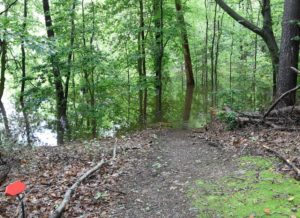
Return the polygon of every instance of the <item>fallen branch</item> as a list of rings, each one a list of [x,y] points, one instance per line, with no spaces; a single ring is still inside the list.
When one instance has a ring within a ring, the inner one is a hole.
[[[265,114],[264,113],[263,119],[265,119],[269,114],[282,99],[283,98],[289,94],[299,89],[300,88],[300,84],[299,86],[297,86],[294,88],[286,92],[279,97],[271,106]]]
[[[296,177],[295,177],[298,181],[300,178],[300,169],[288,159],[287,159],[279,153],[276,151],[272,149],[267,146],[263,145],[263,146],[266,150],[267,151],[274,154],[274,155],[280,159],[285,163],[296,173]]]
[[[81,176],[66,192],[63,199],[61,203],[49,217],[50,218],[60,218],[62,215],[66,206],[69,202],[72,195],[82,182],[84,180],[97,170],[101,168],[101,167],[105,162],[103,158],[98,164]]]

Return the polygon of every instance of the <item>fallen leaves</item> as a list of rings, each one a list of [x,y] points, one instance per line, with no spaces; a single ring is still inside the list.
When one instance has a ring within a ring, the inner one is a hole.
[[[27,183],[27,190],[24,201],[25,201],[28,217],[47,217],[56,205],[60,203],[65,192],[75,181],[80,175],[83,172],[90,168],[92,163],[98,162],[102,157],[106,155],[108,160],[110,155],[108,152],[116,143],[116,139],[104,139],[97,143],[87,145],[82,143],[74,143],[66,145],[62,147],[40,147],[30,150],[21,150],[19,157],[21,160],[20,165],[15,167],[9,175],[9,181],[21,180]],[[117,192],[114,187],[118,180],[121,173],[117,170],[124,164],[124,159],[120,158],[115,161],[113,165],[107,165],[87,179],[77,190],[65,212],[65,217],[79,217],[83,215],[87,218],[94,217],[103,217],[106,213],[105,208],[114,203],[114,198],[120,198],[121,191]],[[147,149],[154,140],[153,135],[156,131],[143,131],[118,140],[118,149],[125,151],[132,148]],[[16,215],[11,211],[16,211],[18,206],[16,202],[10,198],[0,196],[0,214],[5,217],[13,217]]]

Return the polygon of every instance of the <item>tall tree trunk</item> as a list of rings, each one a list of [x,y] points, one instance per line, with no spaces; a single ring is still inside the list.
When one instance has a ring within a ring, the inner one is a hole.
[[[156,87],[155,85],[156,91],[156,96],[155,115],[155,119],[157,122],[161,122],[163,117],[162,110],[162,75],[163,57],[164,53],[163,36],[163,0],[153,0],[153,10],[154,18],[155,34],[155,38],[154,59],[154,68],[156,80]]]
[[[62,82],[62,78],[61,73],[59,67],[59,61],[57,55],[58,54],[50,54],[50,59],[52,66],[52,71],[54,78],[55,87],[56,95],[56,115],[57,137],[57,144],[61,146],[64,142],[64,134],[67,121],[67,103]],[[52,20],[50,12],[50,8],[49,1],[47,0],[43,0],[43,6],[45,21],[46,28],[47,30],[47,34],[48,38],[52,41],[55,40],[55,34],[53,29]]]
[[[73,50],[75,38],[75,16],[76,0],[73,0],[71,10],[70,24],[71,28],[70,35],[70,49],[68,53],[67,62],[67,71],[65,83],[65,89],[64,91],[65,101],[68,102],[69,91],[69,87],[70,79],[72,71],[72,64]],[[71,131],[70,126],[68,120],[66,120],[66,127],[68,140],[72,139],[71,138]],[[65,109],[67,112],[67,108]],[[67,106],[67,104],[65,105]]]
[[[216,106],[215,103],[215,94],[216,96],[215,89],[215,85],[216,87],[215,80],[215,54],[215,47],[216,35],[216,31],[217,13],[217,4],[215,4],[214,10],[213,27],[213,32],[211,44],[210,58],[211,64],[211,85],[212,105],[211,105],[212,107]]]
[[[299,39],[295,38],[300,36],[300,28],[298,23],[300,19],[300,0],[285,0],[284,9],[284,13],[282,27],[282,35],[280,51],[280,59],[278,79],[278,88],[277,95],[278,97],[287,91],[294,88],[297,82],[297,74],[292,71],[290,67],[298,68],[299,48]],[[295,104],[296,98],[296,93],[294,92],[289,95],[290,96],[285,97],[279,106],[279,107],[286,106],[291,106]]]
[[[215,80],[214,85],[215,83],[215,90],[214,88],[215,95],[215,99],[214,105],[217,105],[217,101],[218,85],[219,85],[218,78],[218,67],[219,55],[219,51],[220,41],[222,33],[223,19],[223,15],[225,14],[222,14],[221,18],[222,19],[217,21],[217,32],[218,34],[216,40],[217,38],[216,45],[215,56],[214,71],[215,77],[214,75]]]
[[[218,5],[230,16],[239,23],[248,29],[257,34],[263,39],[266,44],[268,48],[272,63],[273,71],[273,95],[275,95],[276,91],[276,79],[278,71],[279,61],[279,50],[275,37],[272,26],[272,22],[271,9],[270,0],[263,0],[262,3],[262,11],[261,11],[263,18],[263,27],[261,28],[251,22],[237,13],[231,8],[222,0],[215,0]]]
[[[255,112],[256,109],[256,79],[257,67],[257,63],[258,47],[258,36],[256,33],[254,41],[254,58],[253,75],[252,87],[253,97],[253,108]],[[258,14],[257,20],[257,24],[259,23],[260,17]]]
[[[21,44],[21,52],[22,58],[21,63],[22,73],[21,86],[20,101],[21,109],[23,114],[25,125],[26,137],[27,141],[27,145],[30,146],[31,144],[31,135],[30,125],[29,121],[28,116],[25,105],[24,96],[26,81],[26,59],[25,42],[25,38],[27,22],[27,13],[28,15],[27,8],[28,10],[27,0],[24,0],[24,10],[23,19],[24,19],[22,27],[23,28],[23,32]]]
[[[205,0],[205,9],[206,7],[205,14],[206,19],[205,36],[205,53],[204,60],[205,58],[204,62],[205,76],[204,75],[205,79],[204,86],[205,86],[206,92],[207,94],[208,84],[208,37],[209,27],[208,10],[207,0]]]
[[[232,71],[233,73],[232,66],[232,62],[233,52],[234,38],[232,34],[231,38],[232,36],[231,41],[230,51],[229,66],[229,80],[230,96],[230,103],[232,107],[233,104],[233,100],[232,85]],[[234,27],[234,24],[233,25]]]
[[[194,86],[195,84],[194,80],[192,64],[190,52],[188,36],[187,32],[186,25],[184,17],[184,12],[183,14],[181,0],[175,0],[175,6],[177,13],[177,18],[181,33],[181,37],[183,50],[184,56],[185,65],[186,79],[187,86]]]
[[[9,125],[8,119],[4,105],[2,101],[3,93],[4,95],[5,84],[5,80],[6,80],[5,76],[7,60],[7,43],[5,39],[5,34],[6,30],[4,30],[3,40],[0,39],[1,57],[0,64],[1,62],[0,77],[0,108],[4,124],[6,137],[11,138],[11,133]],[[5,10],[5,15],[7,18],[7,13],[9,8],[6,5]]]
[[[131,102],[131,85],[130,74],[130,70],[129,57],[127,45],[127,40],[125,43],[126,65],[127,71],[127,121],[128,125],[130,122],[130,118]],[[128,39],[129,41],[129,36]]]
[[[92,114],[92,118],[91,120],[92,130],[92,135],[95,139],[97,136],[97,123],[96,110],[96,106],[95,89],[95,85],[96,87],[94,75],[95,73],[95,69],[94,64],[91,68],[91,83],[92,87],[90,87],[91,106],[93,116]],[[94,47],[93,43],[94,43],[96,27],[95,22],[95,6],[93,0],[92,3],[92,33],[90,39],[90,48],[92,53],[94,51]]]
[[[140,28],[138,39],[139,59],[138,67],[140,84],[142,86],[139,94],[140,102],[140,126],[145,127],[147,123],[147,84],[146,63],[145,42],[145,36],[144,9],[144,5],[143,0],[139,0],[139,12],[140,24],[139,28]]]

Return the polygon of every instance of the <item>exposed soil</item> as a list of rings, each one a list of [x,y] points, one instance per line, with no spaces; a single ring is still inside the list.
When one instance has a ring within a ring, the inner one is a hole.
[[[121,199],[119,198],[118,204],[111,208],[106,216],[111,217],[146,218],[153,217],[169,217],[171,218],[196,217],[197,212],[189,200],[187,194],[188,190],[192,187],[194,181],[198,179],[212,180],[216,179],[236,170],[236,166],[232,160],[234,159],[234,154],[219,147],[215,147],[216,144],[208,144],[205,140],[200,138],[200,136],[189,131],[169,130],[165,130],[157,133],[157,140],[148,151],[138,150],[140,151],[132,151],[127,154],[129,161],[122,168],[123,173],[120,177],[120,181],[116,184],[116,188],[126,193]]]

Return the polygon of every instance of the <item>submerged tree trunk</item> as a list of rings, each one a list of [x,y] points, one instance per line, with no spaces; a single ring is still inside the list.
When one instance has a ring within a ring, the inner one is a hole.
[[[280,59],[278,79],[278,86],[277,97],[281,96],[285,92],[292,89],[296,87],[297,81],[297,74],[291,70],[291,66],[292,67],[298,68],[299,48],[299,38],[300,32],[300,28],[298,23],[300,19],[300,0],[285,0],[284,13],[282,27],[282,35],[280,51]],[[288,96],[284,98],[279,105],[279,107],[295,105],[296,99],[296,92],[293,92]]]
[[[154,57],[154,68],[156,80],[155,82],[156,94],[155,99],[156,97],[155,103],[156,101],[155,110],[155,118],[156,122],[161,122],[163,117],[162,110],[162,75],[163,57],[164,53],[163,36],[163,0],[153,0],[153,12],[154,16],[155,36]]]
[[[194,86],[187,86],[186,89],[185,99],[184,103],[183,118],[183,128],[188,128],[191,111],[193,98],[194,88]]]
[[[183,50],[184,56],[185,65],[186,79],[187,86],[194,86],[195,82],[194,81],[193,71],[191,58],[189,44],[188,36],[187,32],[186,25],[182,8],[181,0],[175,0],[175,8],[176,6],[178,24],[181,32],[181,37]]]
[[[21,52],[22,58],[21,63],[22,73],[21,86],[20,101],[21,109],[23,114],[25,125],[26,137],[27,141],[27,145],[30,146],[31,144],[31,133],[29,120],[28,115],[26,109],[24,98],[26,81],[26,59],[25,42],[25,38],[27,22],[27,8],[28,8],[27,4],[27,0],[24,0],[24,10],[23,19],[24,19],[22,27],[23,27],[23,32],[21,46]]]
[[[59,67],[59,61],[57,55],[58,54],[50,54],[50,59],[52,66],[52,72],[54,77],[54,81],[56,94],[56,115],[57,137],[57,144],[61,146],[64,142],[64,134],[66,126],[67,120],[67,103],[62,82],[62,78],[61,73]],[[53,28],[52,21],[50,13],[50,8],[49,1],[47,0],[43,0],[43,7],[45,20],[45,24],[47,29],[47,34],[48,38],[52,41],[55,40],[55,34]]]

